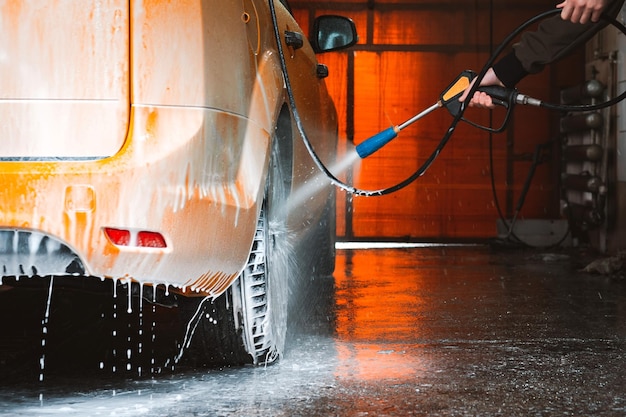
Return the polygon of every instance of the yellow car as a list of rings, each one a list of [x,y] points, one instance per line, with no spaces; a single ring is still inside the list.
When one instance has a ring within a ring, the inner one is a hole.
[[[308,265],[313,253],[326,273],[334,268],[334,202],[332,186],[319,187],[297,202],[289,197],[319,180],[319,170],[304,145],[294,115],[298,115],[315,152],[325,164],[333,161],[337,139],[336,111],[324,84],[325,68],[317,62],[315,53],[351,46],[357,41],[353,22],[339,16],[322,16],[315,21],[311,44],[295,21],[285,0],[194,0],[185,1],[99,0],[61,0],[50,2],[0,1],[0,205],[0,256],[4,297],[22,281],[51,276],[64,278],[64,285],[94,277],[111,280],[114,288],[125,287],[147,301],[172,294],[201,308],[222,309],[225,352],[240,349],[232,361],[270,362],[280,354],[284,336],[284,313],[290,268]],[[189,338],[214,338],[213,317],[207,325],[198,322],[210,314],[193,314]]]

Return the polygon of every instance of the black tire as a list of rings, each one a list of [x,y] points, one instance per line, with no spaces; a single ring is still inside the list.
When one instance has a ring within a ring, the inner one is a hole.
[[[284,207],[291,185],[292,168],[290,147],[284,147],[285,142],[291,140],[290,133],[278,130],[273,142],[265,194],[258,220],[254,239],[247,264],[241,274],[226,292],[214,300],[208,297],[204,299],[186,298],[182,300],[184,322],[188,323],[185,330],[186,334],[176,362],[190,363],[195,366],[204,365],[236,365],[250,363],[257,365],[268,364],[276,361],[283,352],[286,336],[290,267],[289,235],[286,229]]]

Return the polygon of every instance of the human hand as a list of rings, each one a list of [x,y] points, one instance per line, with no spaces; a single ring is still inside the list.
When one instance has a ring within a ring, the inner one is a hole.
[[[495,108],[491,96],[483,92],[475,91],[473,96],[468,105],[469,107],[486,108],[491,109]],[[489,68],[485,74],[481,81],[480,86],[496,85],[504,87],[503,83],[498,78],[492,68]],[[465,101],[470,90],[474,84],[476,79],[471,81],[469,87],[464,92],[459,99],[460,103]]]
[[[556,7],[561,9],[561,19],[577,23],[584,24],[590,21],[597,22],[600,18],[601,14],[607,5],[609,0],[564,0],[564,1],[556,6]]]

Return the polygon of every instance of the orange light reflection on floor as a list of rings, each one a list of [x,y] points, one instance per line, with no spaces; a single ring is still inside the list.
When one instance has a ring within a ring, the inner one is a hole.
[[[415,353],[409,353],[400,345],[392,345],[337,342],[336,347],[338,364],[334,371],[337,378],[362,381],[367,381],[387,379],[402,380],[414,379],[423,373],[425,364],[416,361]]]
[[[406,354],[405,350],[417,339],[420,329],[420,317],[406,313],[415,310],[415,304],[420,302],[422,290],[418,274],[414,271],[410,274],[402,274],[402,259],[397,256],[385,256],[386,250],[338,251],[335,273],[337,351],[339,365],[336,371],[338,377],[363,380],[386,379],[398,379],[403,380],[415,377],[426,364],[416,362],[416,354]],[[413,259],[411,269],[416,264]]]

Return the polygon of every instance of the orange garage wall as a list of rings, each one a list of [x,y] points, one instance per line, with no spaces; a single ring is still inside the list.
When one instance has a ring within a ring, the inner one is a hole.
[[[348,51],[320,54],[317,59],[331,69],[327,84],[336,103],[340,120],[340,155],[347,143],[357,144],[391,125],[398,125],[436,102],[441,91],[464,69],[480,70],[494,49],[517,26],[536,14],[550,9],[554,4],[544,1],[500,0],[461,2],[457,0],[421,1],[340,0],[333,1],[291,0],[293,11],[304,30],[308,30],[315,15],[338,14],[351,17],[356,24],[360,40],[357,46]],[[494,237],[499,211],[507,218],[511,217],[531,165],[531,156],[537,145],[557,139],[555,127],[558,116],[543,110],[518,106],[506,132],[490,134],[461,123],[444,150],[422,177],[396,193],[377,197],[355,197],[343,191],[338,192],[338,239],[347,240],[474,241]],[[345,174],[358,188],[373,189],[386,188],[410,176],[432,153],[453,119],[445,109],[439,109],[402,131],[393,142]],[[538,167],[519,218],[559,218],[558,196],[559,148],[557,141],[543,153],[545,161]],[[521,82],[518,87],[524,93],[550,102],[558,101],[558,90],[581,81],[584,69],[582,51]],[[496,123],[502,119],[502,114],[472,109],[465,115],[482,124]],[[492,187],[492,174],[496,191]]]

